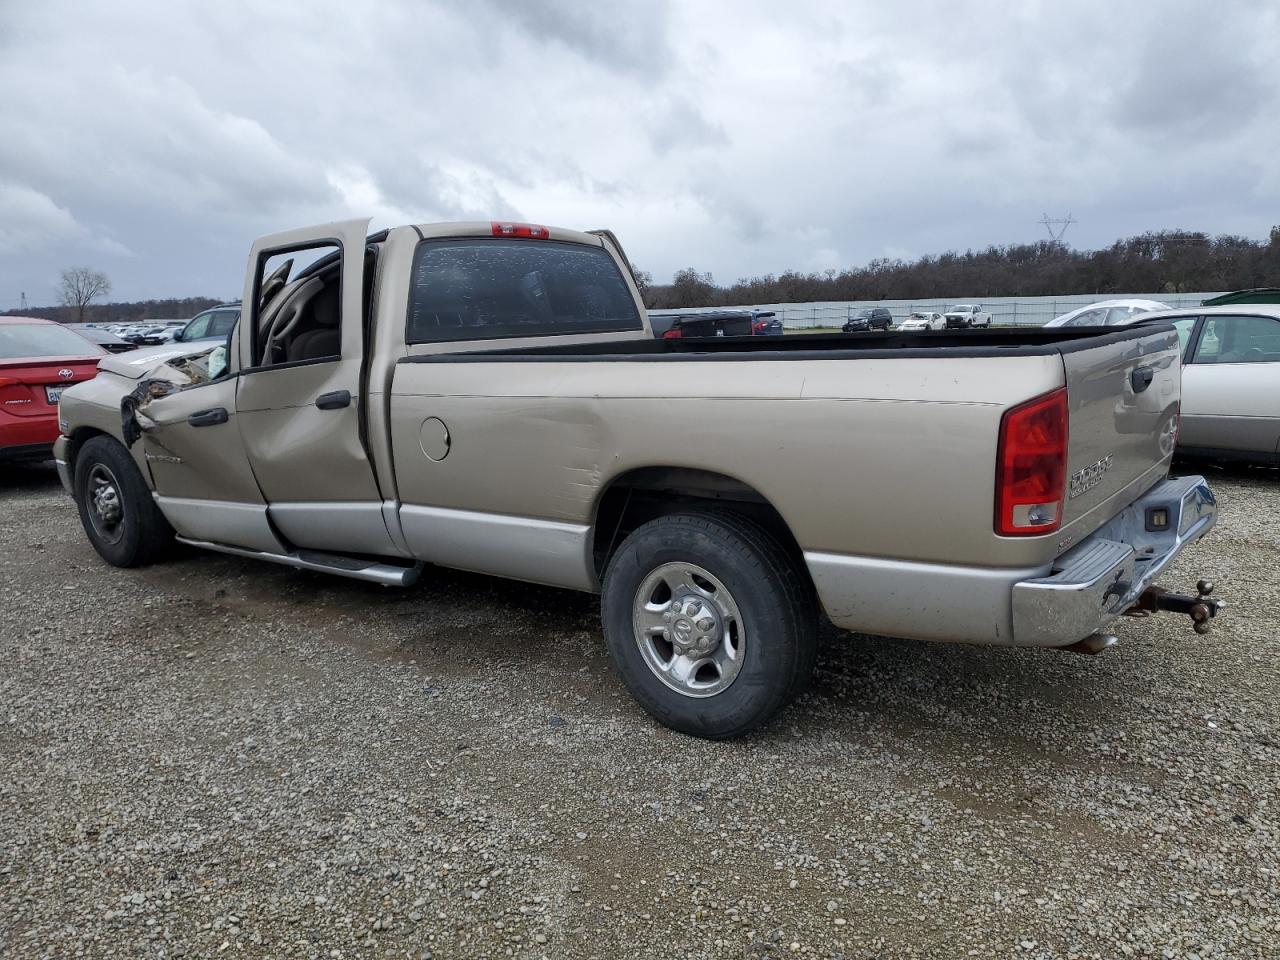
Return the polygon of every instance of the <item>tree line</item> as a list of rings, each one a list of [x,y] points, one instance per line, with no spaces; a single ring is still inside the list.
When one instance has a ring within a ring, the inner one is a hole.
[[[1168,294],[1197,291],[1222,291],[1280,285],[1280,226],[1274,226],[1266,241],[1183,230],[1156,231],[1120,240],[1105,249],[1085,251],[1048,241],[922,256],[914,261],[881,257],[864,266],[809,274],[795,270],[740,279],[726,288],[716,284],[712,275],[690,267],[677,271],[670,284],[656,285],[647,271],[635,271],[646,306],[653,309],[826,301],[855,301],[1095,295],[1100,298],[1119,293]],[[111,291],[108,277],[86,267],[63,270],[59,306],[27,308],[24,314],[64,322],[109,322],[188,318],[222,301],[206,297],[168,298],[125,303],[92,303]]]
[[[1102,297],[1119,293],[1167,294],[1196,291],[1221,291],[1280,285],[1280,226],[1276,226],[1265,241],[1182,230],[1155,231],[1117,241],[1106,249],[1085,251],[1046,241],[924,256],[912,261],[882,257],[860,267],[814,273],[794,271],[740,279],[728,287],[717,285],[711,275],[691,267],[678,271],[669,285],[653,285],[650,275],[639,272],[645,300],[650,309],[821,301],[910,300],[1091,294]]]
[[[29,307],[21,311],[14,309],[6,312],[10,315],[21,315],[53,320],[58,322],[125,323],[154,319],[187,319],[202,311],[226,301],[207,297],[188,297],[147,300],[134,302],[73,304],[45,307]]]

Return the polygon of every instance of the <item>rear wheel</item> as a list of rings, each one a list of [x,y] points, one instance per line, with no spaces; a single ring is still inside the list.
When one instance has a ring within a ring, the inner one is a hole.
[[[173,540],[174,532],[155,504],[143,477],[127,450],[115,438],[98,436],[87,441],[79,451],[75,463],[75,496],[82,524],[92,544],[101,557],[113,566],[126,567],[141,566],[154,561]]]
[[[609,563],[602,594],[602,616],[609,653],[624,682],[641,705],[661,723],[688,734],[716,739],[739,737],[766,722],[801,691],[811,676],[817,649],[816,610],[811,587],[793,559],[762,526],[730,511],[669,514],[642,525],[626,539]]]

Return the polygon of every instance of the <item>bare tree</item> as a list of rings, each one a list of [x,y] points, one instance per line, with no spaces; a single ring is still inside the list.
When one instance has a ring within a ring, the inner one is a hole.
[[[77,322],[83,322],[86,307],[95,299],[109,295],[111,288],[109,278],[103,273],[87,267],[72,267],[61,271],[60,300],[63,305],[75,309],[77,313]]]

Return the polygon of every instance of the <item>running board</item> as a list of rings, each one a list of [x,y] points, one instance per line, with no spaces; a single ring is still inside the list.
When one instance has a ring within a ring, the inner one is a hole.
[[[420,562],[410,566],[405,566],[313,550],[304,550],[287,554],[277,554],[178,536],[177,541],[193,547],[310,570],[396,587],[408,587],[418,580],[424,565]]]

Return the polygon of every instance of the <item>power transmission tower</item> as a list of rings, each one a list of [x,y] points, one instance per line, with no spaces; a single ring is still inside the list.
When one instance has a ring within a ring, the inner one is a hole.
[[[1064,235],[1068,227],[1076,222],[1070,213],[1064,218],[1050,218],[1046,212],[1040,221],[1046,228],[1049,234],[1051,242],[1056,245],[1062,244]]]

